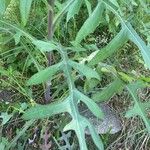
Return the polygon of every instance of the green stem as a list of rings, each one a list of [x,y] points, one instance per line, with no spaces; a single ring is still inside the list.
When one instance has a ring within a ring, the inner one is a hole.
[[[65,51],[64,52],[61,46],[60,51],[60,52],[62,56],[64,65],[65,65],[64,70],[64,72],[67,78],[67,81],[69,86],[69,90],[72,91],[73,91],[75,87],[71,74],[71,68],[69,64],[68,63],[69,58],[68,57]]]
[[[72,114],[75,114],[71,117],[75,120],[78,120],[79,117],[78,112],[78,108],[77,106],[78,102],[75,98],[74,92],[75,88],[75,85],[73,79],[71,75],[71,68],[69,64],[68,63],[69,58],[68,57],[66,52],[64,51],[63,50],[61,46],[60,51],[60,52],[62,56],[64,64],[64,73],[66,76],[69,88],[70,96],[71,96],[70,101],[70,108],[72,108],[71,112],[72,111],[71,115]]]

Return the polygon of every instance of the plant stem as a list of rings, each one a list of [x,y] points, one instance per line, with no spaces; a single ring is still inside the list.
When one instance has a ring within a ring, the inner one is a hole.
[[[48,4],[50,5],[50,9],[48,11],[48,39],[49,41],[52,40],[53,36],[53,22],[54,12],[53,12],[55,0],[48,0]],[[45,98],[45,103],[49,103],[47,102],[51,101],[51,81],[48,81],[46,84],[46,89],[44,94]],[[47,58],[48,62],[47,66],[51,66],[52,62],[52,53],[50,52],[47,53]]]

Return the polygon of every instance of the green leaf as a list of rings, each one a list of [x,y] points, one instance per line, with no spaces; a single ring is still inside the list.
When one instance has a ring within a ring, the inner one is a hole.
[[[32,76],[27,82],[27,85],[34,85],[39,84],[43,82],[48,81],[51,77],[52,79],[53,74],[54,76],[59,69],[60,71],[60,69],[62,65],[62,63],[58,63],[58,64],[53,65],[45,69],[40,71]]]
[[[1,0],[0,3],[0,15],[3,15],[5,11],[6,7],[5,0]]]
[[[138,89],[146,87],[146,86],[143,82],[139,81],[136,82],[128,85],[127,84],[127,89],[130,93],[132,97],[134,102],[134,106],[129,108],[131,109],[128,112],[127,110],[126,117],[130,118],[129,117],[137,116],[137,115],[141,117],[142,118],[149,133],[150,133],[150,119],[146,116],[148,116],[147,112],[147,108],[150,108],[150,103],[144,102],[142,103],[139,98],[137,94],[137,91]]]
[[[119,4],[118,4],[117,0],[111,0],[112,3],[119,8]]]
[[[0,144],[0,148],[1,150],[5,150],[5,143],[1,142]]]
[[[72,118],[72,121],[63,129],[66,130],[74,130],[78,138],[80,147],[81,150],[87,150],[87,146],[85,140],[85,130],[87,126],[88,128],[88,121],[85,117],[81,116],[79,112],[77,107],[79,100],[77,94],[74,92],[76,91],[72,76],[70,75],[72,74],[70,65],[70,61],[67,55],[66,51],[64,51],[62,47],[60,47],[60,51],[63,58],[64,64],[65,64],[63,68],[64,73],[67,79],[68,84],[69,88],[69,95],[70,97],[69,102],[69,106],[66,107],[70,109],[70,112],[69,112]],[[94,111],[94,114],[99,116],[101,114],[96,110],[91,110]],[[92,104],[94,103],[90,102],[85,102],[90,108],[91,109],[92,109],[89,105],[91,104],[93,106]],[[99,140],[99,139],[98,136],[94,138],[98,138],[97,140]],[[97,148],[100,149],[100,147]],[[94,109],[96,108],[92,108]]]
[[[102,0],[103,3],[113,12],[117,15],[118,15],[118,11],[119,9],[115,3],[110,1],[111,0]],[[114,1],[115,0],[113,0],[113,1]]]
[[[87,121],[88,123],[87,119],[78,114],[78,118],[77,118],[78,120],[73,119],[71,122],[64,127],[64,131],[73,130],[75,131],[79,141],[80,149],[81,150],[88,150],[87,147],[85,140],[85,129],[87,125]]]
[[[95,101],[99,102],[102,101],[100,102],[104,101],[107,101],[116,93],[121,90],[124,86],[123,82],[118,78],[115,79],[115,80],[101,91],[99,91],[92,95],[92,99]]]
[[[21,20],[24,26],[26,25],[28,20],[31,7],[32,1],[34,0],[20,0],[20,8]]]
[[[27,120],[36,119],[40,119],[49,117],[60,113],[69,111],[69,103],[68,99],[70,98],[67,98],[66,100],[58,102],[45,105],[37,105],[33,107],[30,108],[26,111],[25,112],[22,117],[23,117],[23,119]]]
[[[5,113],[1,113],[0,118],[2,118],[2,125],[4,125],[10,120],[13,115],[12,114],[8,114],[6,111]]]
[[[141,53],[147,67],[150,69],[150,48],[149,50],[148,46],[146,46],[145,42],[141,39],[137,33],[133,28],[131,25],[131,24],[128,23],[126,26],[126,28],[128,31],[129,35],[128,35],[131,41],[133,41],[138,47],[141,51]]]
[[[1,66],[0,69],[0,75],[4,75],[8,76],[8,71]]]
[[[86,104],[87,106],[95,116],[99,118],[103,118],[103,113],[99,106],[91,99],[77,90],[73,91],[75,92],[75,94],[79,100],[80,100]]]
[[[18,31],[14,36],[15,41],[15,45],[17,45],[20,41],[20,39],[22,35],[22,33]]]
[[[98,85],[100,81],[94,78],[93,78],[89,80],[87,80],[89,79],[85,80],[84,86],[84,90],[85,92],[89,92],[93,90],[93,88],[97,86]]]
[[[125,81],[126,82],[131,82],[135,80],[135,78],[134,77],[123,72],[118,72],[119,76],[120,74],[121,79]]]
[[[53,29],[55,32],[56,27],[58,23],[62,18],[63,16],[68,10],[71,5],[74,1],[75,0],[69,0],[63,3],[64,8],[63,6],[62,9],[56,14],[54,19],[53,20]]]
[[[95,78],[99,80],[100,80],[100,77],[98,73],[94,70],[87,66],[83,64],[82,64],[69,60],[68,62],[70,66],[77,70],[87,77],[88,79]]]
[[[53,42],[49,41],[47,42],[39,40],[33,40],[32,43],[42,52],[50,52],[51,51],[59,49],[58,48]]]
[[[100,150],[104,150],[104,149],[103,140],[102,142],[101,138],[99,138],[94,128],[91,124],[92,123],[88,123],[88,128],[91,134],[91,136],[95,144]]]
[[[73,17],[74,17],[75,14],[79,14],[78,13],[82,5],[83,1],[84,0],[75,0],[71,5],[69,8],[67,15],[67,22]]]
[[[111,41],[107,46],[98,51],[95,55],[91,60],[89,63],[90,66],[97,64],[101,61],[105,60],[107,58],[113,54],[123,46],[128,40],[127,31],[123,29],[111,40]]]
[[[80,115],[78,116],[79,120],[78,121],[74,120],[73,120],[68,124],[65,126],[64,131],[73,130],[76,132],[77,136],[79,141],[80,147],[81,150],[88,150],[87,147],[86,143],[85,142],[85,128],[88,127],[90,131],[92,137],[95,144],[99,150],[104,150],[103,142],[102,141],[99,137],[94,128],[88,120]],[[79,122],[81,123],[78,123]]]
[[[148,47],[149,46],[146,46],[145,42],[141,39],[137,33],[133,28],[130,23],[129,23],[125,20],[123,18],[118,11],[118,9],[113,3],[108,0],[102,0],[107,6],[119,19],[122,25],[122,29],[124,29],[127,33],[128,36],[127,37],[136,44],[141,51],[142,56],[145,62],[145,63],[150,70],[150,51]]]
[[[74,46],[68,47],[65,49],[70,50],[76,52],[78,52],[87,51],[87,50],[79,45],[78,46],[76,45]]]
[[[6,147],[9,143],[7,139],[3,137],[1,137],[1,138],[0,142],[1,140],[0,145],[0,150],[6,150]]]
[[[106,5],[110,5],[113,9],[117,11],[118,11],[122,16],[123,14],[119,5],[117,1],[118,0],[110,0],[112,1],[107,0],[103,0]]]
[[[85,3],[88,10],[88,14],[91,15],[92,12],[91,7],[92,7],[90,2],[87,0],[85,0]]]
[[[17,132],[17,135],[12,139],[10,143],[6,145],[6,149],[4,150],[9,150],[10,149],[16,145],[19,138],[24,135],[24,134],[31,125],[35,123],[33,122],[36,120],[29,120],[31,121],[26,121],[23,127],[21,128],[19,132]]]
[[[76,44],[80,43],[86,36],[93,32],[100,23],[102,16],[102,14],[104,10],[104,5],[100,2],[99,2],[96,7],[95,9],[89,17],[84,23],[83,25],[77,34],[75,41]]]
[[[150,13],[150,10],[148,9],[149,5],[147,0],[147,2],[146,4],[146,0],[139,0],[140,2],[140,3],[144,9],[143,9],[146,13]]]

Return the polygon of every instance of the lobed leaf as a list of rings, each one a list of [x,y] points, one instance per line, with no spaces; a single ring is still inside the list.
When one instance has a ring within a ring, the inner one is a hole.
[[[74,130],[78,138],[79,143],[80,147],[81,150],[88,150],[87,147],[86,143],[85,140],[86,142],[85,137],[85,129],[87,125],[86,123],[86,119],[80,115],[77,116],[79,117],[75,118],[79,120],[77,120],[73,119],[71,122],[64,127],[64,131],[73,130]]]
[[[81,95],[79,91],[79,94],[75,87],[71,74],[70,63],[70,61],[65,51],[64,51],[61,46],[60,51],[63,58],[64,63],[65,63],[64,67],[64,72],[67,78],[68,83],[70,92],[69,91],[70,101],[70,107],[69,105],[70,110],[70,114],[72,117],[72,121],[63,129],[66,130],[74,130],[78,138],[80,147],[81,150],[87,150],[87,147],[85,139],[85,128],[88,127],[88,121],[85,117],[81,116],[78,110],[77,105],[80,99],[81,101],[83,97],[84,104],[88,105],[89,109],[93,109],[92,112],[98,116],[102,115],[101,114],[101,110],[98,108],[97,110],[97,106],[94,102],[92,103],[91,99],[87,99],[89,98],[84,95],[85,94]],[[97,140],[98,142],[99,138],[97,135],[97,137],[95,135],[95,138],[98,138]],[[77,64],[78,67],[78,64],[79,63],[75,63],[75,65]],[[100,147],[97,148],[100,149]],[[74,62],[72,63],[74,64]],[[96,111],[95,109],[96,107]]]
[[[86,118],[81,116],[82,115],[79,115],[79,119],[78,121],[74,120],[73,120],[68,124],[65,126],[64,131],[73,130],[75,131],[79,141],[80,149],[83,150],[87,150],[87,146],[85,142],[85,129],[88,127],[90,131],[92,138],[95,144],[99,150],[104,150],[104,146],[102,141],[99,137],[94,128],[91,124]],[[79,124],[77,123],[80,122]]]
[[[147,106],[143,104],[145,103],[141,103],[141,102],[137,94],[137,89],[142,88],[146,86],[143,82],[138,81],[138,82],[127,85],[127,89],[130,93],[132,97],[134,102],[134,106],[130,108],[130,110],[126,112],[126,117],[128,117],[128,118],[133,116],[137,116],[137,115],[141,117],[142,118],[149,133],[150,133],[150,120],[147,115],[146,111],[147,107],[146,109]],[[150,106],[150,105],[148,105],[149,108]],[[145,102],[146,103],[147,105],[147,102]]]
[[[118,9],[111,1],[107,0],[102,0],[111,11],[115,13],[114,14],[118,17],[121,22],[122,26],[122,30],[123,28],[127,33],[127,38],[134,42],[138,47],[141,51],[142,56],[145,62],[145,63],[150,70],[150,51],[148,47],[149,46],[146,46],[145,42],[141,39],[137,33],[133,28],[130,23],[129,23],[123,19],[123,18],[118,11]]]
[[[99,106],[91,99],[77,90],[73,91],[75,92],[75,94],[79,100],[80,100],[85,103],[90,110],[95,116],[99,118],[103,118],[103,113]]]

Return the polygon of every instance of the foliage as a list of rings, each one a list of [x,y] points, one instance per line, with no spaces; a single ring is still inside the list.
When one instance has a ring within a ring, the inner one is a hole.
[[[48,118],[58,114],[63,114],[67,113],[71,116],[71,121],[66,123],[63,131],[75,131],[79,142],[80,149],[84,150],[88,149],[85,136],[85,129],[88,128],[91,134],[93,140],[98,149],[103,150],[104,148],[103,142],[88,119],[83,116],[79,113],[79,105],[83,102],[96,117],[103,119],[103,113],[96,103],[109,100],[114,94],[122,91],[125,87],[132,96],[135,105],[127,112],[126,116],[129,117],[136,115],[141,116],[149,133],[150,131],[150,123],[147,117],[147,106],[150,107],[149,102],[141,103],[136,92],[137,89],[149,86],[149,78],[144,75],[137,76],[134,74],[129,74],[119,69],[112,64],[109,64],[107,60],[121,51],[123,46],[129,43],[135,46],[139,50],[138,54],[147,71],[150,69],[150,63],[149,34],[141,33],[148,29],[149,25],[144,19],[140,21],[139,28],[135,26],[136,19],[131,22],[131,14],[136,15],[133,10],[141,11],[138,6],[142,7],[142,13],[145,13],[147,19],[149,17],[148,6],[145,0],[136,2],[128,1],[132,8],[128,8],[129,13],[123,12],[127,4],[120,0],[100,0],[91,2],[87,0],[77,0],[55,1],[55,8],[51,7],[46,0],[41,0],[37,1],[31,0],[23,0],[17,1],[9,0],[0,2],[0,42],[0,50],[3,50],[1,55],[2,59],[2,64],[0,69],[0,73],[2,77],[2,81],[6,87],[10,86],[19,91],[31,106],[26,110],[21,108],[17,109],[12,108],[19,113],[23,112],[22,119],[26,121],[25,125],[9,144],[6,145],[6,140],[2,139],[0,145],[1,149],[7,148],[8,149],[15,145],[15,143],[36,120]],[[103,47],[99,49],[93,42],[92,36],[100,27],[102,31],[106,26],[113,35],[113,39]],[[49,104],[41,105],[35,100],[40,98],[34,95],[34,88],[38,89],[38,93],[45,91],[45,82],[51,80],[53,96],[55,101]],[[52,28],[54,35],[50,41],[45,38],[47,25],[46,15],[47,9],[56,13],[52,23]],[[111,76],[111,83],[107,85],[102,90],[95,91],[96,87],[98,87],[103,75],[107,78],[107,74]],[[6,125],[13,115],[6,112],[1,113],[2,122],[2,126]],[[46,66],[47,60],[47,53],[51,52],[54,58],[52,66]],[[85,92],[92,92],[91,97]],[[14,71],[10,71],[11,66]],[[90,88],[86,91],[86,86]],[[84,20],[80,19],[80,15]],[[80,82],[82,79],[83,83]]]

